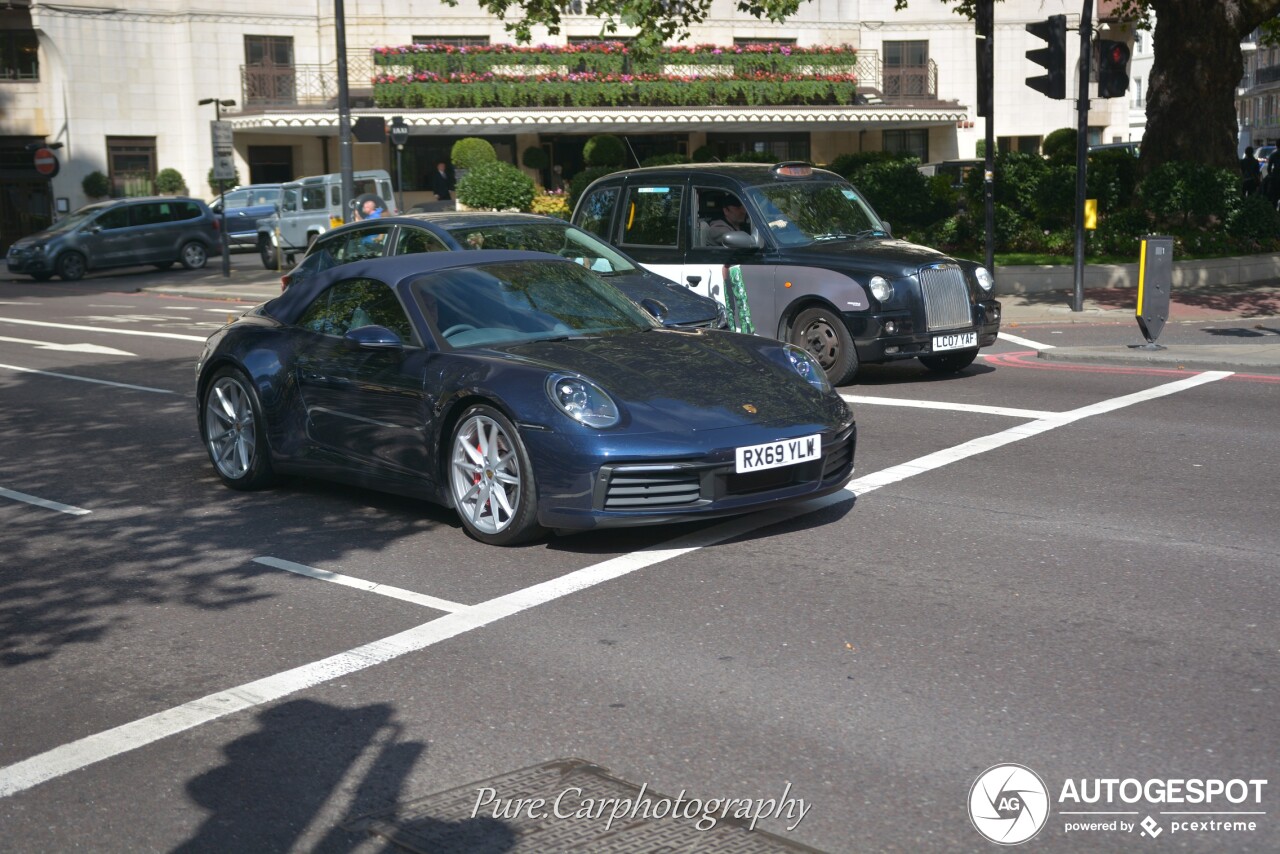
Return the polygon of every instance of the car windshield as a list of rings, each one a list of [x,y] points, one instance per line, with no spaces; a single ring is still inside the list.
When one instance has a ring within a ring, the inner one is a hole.
[[[780,244],[787,246],[805,245],[829,240],[887,236],[888,232],[871,208],[851,185],[826,181],[808,181],[770,184],[749,188],[748,193],[764,216],[765,225]]]
[[[413,283],[413,289],[436,336],[455,348],[479,347],[498,343],[521,342],[639,331],[656,327],[658,322],[596,275],[579,265],[549,261],[521,261],[488,264],[427,274]]]
[[[450,233],[461,246],[468,249],[503,249],[537,251],[561,255],[603,275],[632,272],[636,267],[610,246],[589,233],[571,225],[545,222],[526,222],[479,226],[468,226],[451,229]]]
[[[108,206],[106,205],[94,205],[79,209],[48,227],[45,231],[51,233],[72,230],[88,222]]]

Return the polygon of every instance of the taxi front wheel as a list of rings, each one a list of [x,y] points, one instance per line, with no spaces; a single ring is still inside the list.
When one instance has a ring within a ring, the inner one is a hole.
[[[829,309],[818,307],[804,310],[797,315],[791,329],[789,338],[790,342],[805,349],[815,358],[823,369],[832,385],[841,386],[852,382],[858,370],[858,358],[852,338],[841,318]]]

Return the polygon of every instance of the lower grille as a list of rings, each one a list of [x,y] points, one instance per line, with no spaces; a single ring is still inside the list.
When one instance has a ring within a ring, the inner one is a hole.
[[[972,326],[973,322],[969,291],[963,271],[955,264],[921,268],[918,274],[925,307],[927,327],[930,331]]]
[[[826,450],[823,457],[822,479],[824,482],[847,473],[853,462],[854,445],[851,436],[848,436],[836,445]]]
[[[604,500],[604,510],[627,510],[683,506],[695,503],[701,498],[701,480],[698,471],[683,469],[670,471],[636,470],[619,469],[611,472]]]

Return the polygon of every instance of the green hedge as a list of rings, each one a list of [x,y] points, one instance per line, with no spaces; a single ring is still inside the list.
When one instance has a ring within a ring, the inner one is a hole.
[[[459,73],[482,74],[509,69],[522,72],[543,69],[550,72],[611,74],[634,73],[711,73],[737,77],[759,74],[798,74],[842,70],[852,72],[858,54],[849,46],[812,47],[804,48],[774,43],[745,46],[719,46],[710,44],[666,47],[650,59],[637,60],[622,42],[602,41],[580,45],[553,45],[521,46],[506,44],[461,47],[442,44],[425,44],[373,48],[375,67],[395,70],[408,74],[425,73],[444,74]]]
[[[694,106],[727,105],[767,106],[823,104],[852,105],[855,99],[856,81],[853,77],[774,80],[703,79],[693,80],[672,78],[635,80],[609,79],[566,79],[552,76],[536,80],[501,78],[479,79],[469,82],[398,79],[379,79],[373,86],[374,104],[383,109],[407,108],[446,109],[500,107]]]

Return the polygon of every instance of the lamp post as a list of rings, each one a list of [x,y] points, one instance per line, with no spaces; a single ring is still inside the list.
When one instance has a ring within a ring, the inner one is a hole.
[[[212,130],[213,159],[214,167],[214,179],[219,185],[221,224],[219,230],[222,260],[222,269],[224,277],[230,277],[229,242],[227,232],[227,215],[225,205],[225,181],[234,179],[234,166],[231,175],[224,178],[219,169],[222,157],[232,157],[231,136],[223,127],[221,119],[221,107],[233,107],[237,102],[233,99],[205,98],[198,101],[198,105],[214,104],[216,117]]]

